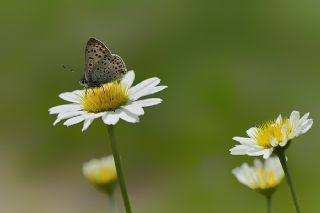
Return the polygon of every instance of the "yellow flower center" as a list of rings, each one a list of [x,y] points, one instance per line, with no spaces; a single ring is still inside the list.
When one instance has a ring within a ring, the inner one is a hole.
[[[87,175],[88,180],[94,184],[98,185],[102,185],[106,184],[111,183],[117,180],[117,174],[115,169],[113,168],[108,168],[104,167],[106,168],[101,168],[95,171],[91,171],[91,173]]]
[[[94,88],[90,88],[86,90],[86,93],[82,98],[83,109],[89,112],[95,113],[107,111],[113,111],[115,110],[122,105],[124,105],[129,99],[127,88],[120,83],[116,81],[110,83],[104,84],[102,86]]]
[[[255,188],[266,189],[275,187],[278,183],[278,181],[277,183],[274,177],[273,171],[269,171],[266,177],[265,170],[263,169],[259,169],[258,172],[260,178],[260,182],[261,181],[259,186],[255,186],[257,187]]]
[[[268,148],[272,147],[270,140],[272,137],[275,138],[280,144],[283,140],[283,137],[282,128],[284,125],[288,125],[287,126],[286,136],[288,137],[289,133],[291,132],[291,128],[289,120],[290,119],[284,118],[278,123],[274,120],[273,121],[269,121],[257,128],[258,129],[255,136],[258,145]]]

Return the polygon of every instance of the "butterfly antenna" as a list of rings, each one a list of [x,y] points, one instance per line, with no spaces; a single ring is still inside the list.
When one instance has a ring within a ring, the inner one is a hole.
[[[62,68],[65,70],[72,72],[73,72],[75,71],[71,68],[68,68],[64,65],[62,65]]]

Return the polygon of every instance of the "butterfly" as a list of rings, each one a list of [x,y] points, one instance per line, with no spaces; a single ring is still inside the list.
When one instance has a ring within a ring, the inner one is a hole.
[[[110,50],[100,41],[94,38],[90,38],[87,43],[85,50],[85,62],[84,75],[79,83],[83,86],[87,88],[98,87],[103,84],[122,79],[122,78],[127,72],[126,66],[124,62],[121,57],[115,54],[112,54]]]

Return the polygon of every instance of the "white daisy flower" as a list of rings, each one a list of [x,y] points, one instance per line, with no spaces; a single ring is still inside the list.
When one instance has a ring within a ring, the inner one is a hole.
[[[239,167],[235,168],[232,172],[236,177],[238,181],[252,189],[257,190],[264,193],[265,192],[269,193],[278,186],[284,177],[284,173],[282,167],[278,158],[276,157],[270,157],[263,162],[258,159],[254,159],[254,166],[249,166],[246,162]]]
[[[84,122],[82,131],[86,130],[93,121],[95,119],[101,117],[104,123],[108,125],[114,125],[121,119],[131,123],[139,122],[139,116],[143,115],[144,113],[143,107],[156,105],[162,102],[162,99],[158,98],[151,98],[140,100],[137,99],[160,91],[168,87],[166,86],[158,86],[160,79],[156,77],[147,79],[136,85],[132,86],[135,76],[134,71],[129,71],[120,82],[117,81],[105,84],[100,87],[87,89],[88,90],[78,90],[71,92],[60,93],[59,97],[64,100],[72,103],[56,106],[49,109],[49,114],[58,114],[54,124],[55,125],[64,119],[68,119],[64,123],[64,125],[69,126],[82,122]]]
[[[269,121],[260,126],[251,128],[247,130],[247,135],[250,137],[233,137],[233,140],[237,141],[242,145],[237,145],[233,148],[229,150],[232,155],[241,155],[258,156],[263,155],[264,158],[268,158],[272,153],[277,146],[284,147],[288,144],[289,141],[298,136],[305,133],[312,127],[313,121],[312,119],[308,119],[309,113],[306,114],[300,118],[300,113],[297,111],[293,111],[289,118],[282,118],[280,114],[276,120]]]
[[[117,173],[113,156],[107,156],[109,157],[104,157],[100,159],[95,159],[91,160],[88,162],[84,163],[82,170],[83,174],[88,181],[94,185],[100,188],[113,187],[117,180]]]

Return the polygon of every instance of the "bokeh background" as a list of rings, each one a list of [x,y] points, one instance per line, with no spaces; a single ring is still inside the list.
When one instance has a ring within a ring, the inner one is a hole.
[[[48,108],[63,103],[58,97],[59,93],[81,88],[78,82],[83,73],[85,43],[89,37],[95,37],[105,42],[113,52],[122,55],[129,69],[136,70],[136,82],[155,76],[161,77],[163,85],[169,85],[168,89],[153,96],[163,98],[164,103],[147,109],[139,124],[118,123],[116,129],[134,212],[145,213],[184,212],[265,212],[265,198],[238,183],[231,174],[231,170],[245,161],[252,162],[253,158],[245,156],[231,156],[228,150],[237,143],[230,139],[235,135],[244,136],[246,129],[263,121],[277,117],[279,113],[287,116],[294,109],[310,113],[315,122],[310,132],[294,141],[288,152],[289,164],[303,212],[319,212],[320,170],[318,170],[320,105],[319,90],[320,68],[320,28],[319,1],[310,0],[300,1],[273,0],[269,1],[184,1],[174,0],[152,1],[141,0],[137,1],[76,1],[66,0],[46,1],[34,0],[24,1],[1,1],[0,14],[1,115],[0,134],[0,212],[8,213],[107,212],[108,204],[105,195],[95,190],[82,176],[81,169],[83,162],[109,154],[110,150],[106,127],[98,119],[85,133],[81,133],[81,125],[69,127],[51,125],[56,117],[48,114]],[[284,181],[274,197],[274,212],[294,212],[288,187]],[[122,204],[117,190],[118,206]]]

